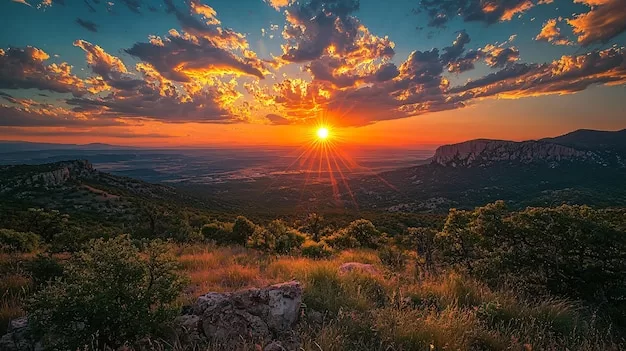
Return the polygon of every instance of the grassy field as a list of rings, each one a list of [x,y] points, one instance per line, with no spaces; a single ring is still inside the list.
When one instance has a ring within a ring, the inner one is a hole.
[[[211,291],[232,291],[296,279],[304,284],[305,291],[302,317],[297,329],[303,340],[303,350],[578,350],[618,350],[621,346],[610,340],[606,326],[600,327],[593,314],[572,301],[555,299],[532,301],[522,300],[510,289],[505,292],[493,291],[477,281],[452,273],[443,272],[425,278],[416,272],[414,259],[410,258],[405,266],[392,268],[383,265],[376,251],[363,249],[342,251],[327,259],[312,259],[300,257],[265,255],[257,251],[240,247],[218,247],[210,245],[173,245],[172,249],[190,282],[180,298],[180,306],[192,303],[198,295]],[[0,290],[2,297],[0,304],[0,332],[4,332],[8,320],[23,314],[23,303],[35,288],[28,268],[36,254],[1,254],[0,259]],[[373,263],[379,273],[354,272],[340,275],[338,268],[345,262]]]

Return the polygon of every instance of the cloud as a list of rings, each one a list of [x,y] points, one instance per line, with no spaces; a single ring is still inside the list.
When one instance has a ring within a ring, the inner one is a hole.
[[[76,40],[73,45],[85,51],[87,64],[91,67],[92,71],[100,77],[101,81],[96,79],[92,79],[94,87],[91,92],[98,92],[104,90],[109,90],[110,87],[123,90],[129,90],[134,89],[143,84],[142,80],[131,78],[127,69],[122,60],[107,53],[100,47],[83,40]]]
[[[6,135],[26,137],[30,137],[35,136],[39,137],[44,136],[75,136],[103,137],[122,138],[169,138],[173,137],[172,135],[157,133],[141,133],[125,130],[121,130],[115,127],[101,128],[103,127],[40,127],[36,128],[22,127],[4,127],[0,126],[0,135]]]
[[[429,18],[428,25],[434,27],[442,27],[446,25],[449,19],[459,15],[467,22],[478,21],[490,24],[502,21],[508,21],[519,15],[524,13],[537,5],[551,3],[553,0],[421,0],[415,10],[418,13],[425,12]]]
[[[266,114],[266,119],[273,125],[288,125],[293,123],[288,119],[276,114],[268,114],[267,116]]]
[[[286,7],[293,3],[296,0],[266,0],[264,1],[277,10],[279,10],[284,7]]]
[[[578,43],[584,46],[596,43],[606,43],[620,34],[626,31],[626,0],[573,0],[576,2],[585,4],[591,7],[589,12],[575,16],[573,19],[566,20],[572,27],[574,34],[576,34]]]
[[[31,46],[23,48],[10,48],[6,50],[0,49],[0,89],[35,89],[52,91],[62,93],[71,93],[78,97],[86,93],[84,81],[72,74],[72,66],[64,62],[59,64],[55,63],[47,65],[45,63],[50,57],[45,51]]]
[[[97,115],[79,113],[60,107],[49,104],[40,103],[29,99],[13,99],[12,103],[17,104],[12,106],[10,105],[0,104],[0,126],[41,127],[76,126],[84,126],[99,127],[120,125],[120,122],[112,118],[101,118]]]
[[[82,18],[77,18],[76,21],[77,24],[91,32],[98,32],[98,25],[93,22],[86,20],[80,19]]]
[[[571,45],[572,43],[562,34],[557,26],[557,19],[550,19],[545,22],[540,33],[534,39],[538,41],[543,41],[551,43],[555,45]]]
[[[626,83],[626,54],[623,48],[612,48],[575,56],[564,56],[548,64],[515,64],[497,72],[469,82],[462,86],[451,89],[449,93],[467,100],[495,96],[506,98],[512,98],[556,94],[567,94],[581,91],[595,84],[617,85]]]

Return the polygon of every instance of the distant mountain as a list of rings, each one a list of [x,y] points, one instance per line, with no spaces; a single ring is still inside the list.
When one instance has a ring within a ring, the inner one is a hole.
[[[506,201],[514,207],[556,205],[563,203],[582,204],[605,207],[626,205],[626,153],[623,145],[626,141],[626,130],[610,132],[580,130],[560,137],[520,142],[480,139],[441,147],[437,149],[431,163],[383,173],[375,177],[364,177],[350,184],[359,203],[367,207],[384,208],[390,211],[428,211],[446,210],[450,207],[466,208],[501,199]]]
[[[547,142],[573,147],[578,149],[593,150],[603,150],[626,151],[626,129],[618,131],[602,131],[581,129],[564,135],[552,138],[547,138],[540,140]]]
[[[456,144],[442,146],[437,149],[433,158],[433,162],[443,166],[460,167],[484,167],[498,163],[519,164],[542,163],[548,164],[552,167],[556,167],[563,163],[579,162],[607,166],[626,167],[624,151],[626,150],[626,130],[615,132],[580,130],[555,138],[518,142],[499,140],[478,139]]]
[[[4,141],[0,140],[0,153],[4,153],[26,151],[51,150],[124,150],[137,149],[134,147],[113,145],[101,143],[79,144],[67,144],[45,143],[41,143],[21,141]]]
[[[40,207],[59,210],[69,213],[78,213],[95,217],[116,219],[116,217],[134,214],[147,203],[155,205],[180,209],[186,207],[218,210],[224,208],[225,204],[207,200],[201,200],[184,194],[172,187],[151,183],[98,171],[87,160],[75,160],[37,165],[16,165],[0,166],[0,210],[5,206],[20,208]]]

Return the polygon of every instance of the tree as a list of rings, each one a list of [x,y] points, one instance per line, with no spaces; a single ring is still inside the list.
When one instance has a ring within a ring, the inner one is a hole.
[[[382,237],[382,234],[376,228],[371,221],[363,219],[359,219],[352,222],[344,229],[347,235],[356,239],[360,246],[370,248],[374,248],[378,247],[379,241]]]
[[[238,244],[245,245],[249,237],[253,235],[257,227],[254,223],[243,216],[238,216],[235,221],[232,230],[232,242]]]
[[[158,242],[149,243],[143,252],[133,245],[127,235],[108,240],[99,239],[91,241],[87,249],[74,255],[65,267],[63,278],[52,282],[35,295],[27,308],[35,336],[42,340],[46,347],[53,349],[75,350],[94,343],[98,349],[116,348],[127,342],[131,343],[156,331],[175,316],[176,310],[173,304],[184,286],[184,280],[178,275],[176,262],[167,252],[165,247]]]
[[[304,233],[309,234],[314,241],[319,241],[322,233],[325,228],[323,216],[319,215],[315,213],[310,213],[304,221],[302,225],[299,230]]]
[[[205,239],[214,241],[219,244],[229,244],[232,240],[233,230],[234,226],[233,223],[223,222],[216,221],[208,224],[202,227],[201,232]]]
[[[286,225],[285,221],[279,220],[274,220],[265,227],[258,226],[248,241],[248,246],[254,248],[269,252],[286,254],[292,251],[292,250],[300,248],[306,239],[306,236],[298,231]]]

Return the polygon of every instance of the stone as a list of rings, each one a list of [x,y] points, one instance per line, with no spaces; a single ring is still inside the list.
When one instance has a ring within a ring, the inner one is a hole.
[[[355,262],[350,262],[342,264],[339,268],[339,274],[346,274],[355,271],[357,271],[374,275],[379,274],[378,269],[371,264],[367,264]]]
[[[285,347],[283,347],[281,343],[277,341],[272,341],[272,342],[265,346],[266,347],[262,350],[265,351],[286,351]]]
[[[210,340],[222,343],[236,342],[243,339],[255,342],[272,340],[277,337],[291,337],[292,327],[298,320],[302,298],[302,286],[297,282],[293,281],[286,283],[274,285],[261,289],[250,289],[232,293],[208,293],[199,297],[193,307],[193,313],[200,317],[199,327],[204,335]]]
[[[41,351],[43,349],[40,343],[34,343],[28,335],[29,326],[27,317],[20,317],[10,321],[8,326],[7,333],[0,338],[0,350],[5,351],[19,351],[26,350]]]

